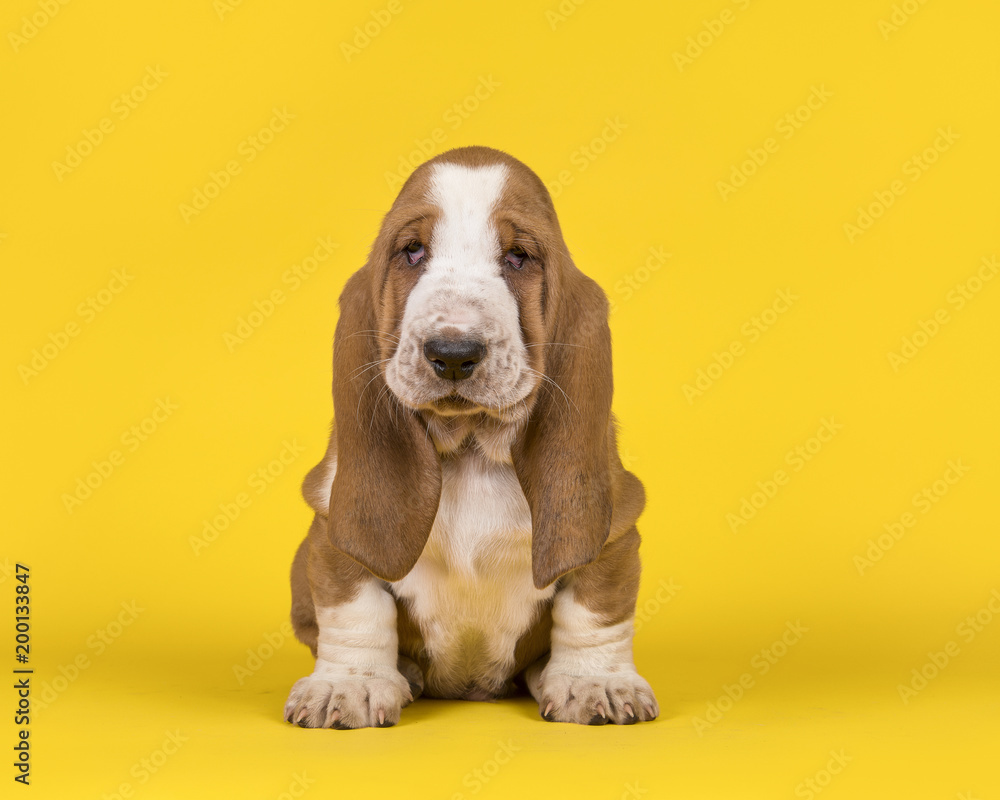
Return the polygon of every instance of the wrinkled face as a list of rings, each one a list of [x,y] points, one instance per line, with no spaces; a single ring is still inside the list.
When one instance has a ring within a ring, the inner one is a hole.
[[[487,417],[500,423],[514,422],[525,415],[524,402],[541,380],[541,327],[547,242],[546,219],[550,211],[540,215],[536,187],[503,163],[475,166],[448,162],[431,164],[413,199],[398,203],[387,221],[391,252],[385,290],[383,329],[394,347],[384,369],[388,387],[405,406],[424,412],[436,440],[446,440],[448,431],[458,435],[467,419]]]

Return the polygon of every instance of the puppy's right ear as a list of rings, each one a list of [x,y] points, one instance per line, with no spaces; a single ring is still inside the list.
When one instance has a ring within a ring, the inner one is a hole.
[[[337,462],[330,498],[328,533],[331,543],[382,580],[393,581],[403,578],[416,563],[428,539],[440,500],[441,474],[438,457],[421,418],[398,402],[385,382],[379,345],[379,329],[371,262],[351,277],[340,296],[340,316],[334,336],[333,389]]]

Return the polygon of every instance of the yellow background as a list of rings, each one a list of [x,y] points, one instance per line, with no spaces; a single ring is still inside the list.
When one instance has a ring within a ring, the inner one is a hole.
[[[0,252],[5,283],[2,388],[6,430],[3,594],[13,617],[13,563],[31,565],[35,697],[55,697],[33,715],[33,797],[279,796],[303,796],[808,798],[810,779],[827,797],[997,798],[999,622],[987,605],[1000,584],[997,526],[1000,281],[985,282],[961,310],[948,297],[998,253],[998,8],[987,2],[873,2],[507,3],[353,2],[150,3],[10,0],[1,11]],[[625,460],[647,485],[638,665],[658,693],[663,713],[655,723],[617,729],[544,724],[530,699],[491,704],[418,701],[392,730],[304,731],[280,720],[287,689],[312,666],[305,647],[281,638],[289,603],[287,568],[310,519],[297,485],[322,452],[330,416],[331,341],[340,286],[363,261],[399,179],[427,155],[465,144],[489,144],[521,158],[551,186],[571,253],[614,301],[616,403]],[[959,653],[906,704],[897,688],[952,641]],[[726,518],[781,468],[789,479],[735,532]],[[71,514],[64,497],[115,449],[124,459]],[[942,308],[949,318],[909,362],[894,369],[889,356]],[[181,208],[233,159],[241,169],[203,210],[185,221]],[[340,245],[299,288],[283,278],[324,236]],[[243,492],[250,502],[215,540],[196,552],[191,540]],[[867,569],[854,560],[908,511],[915,523]],[[683,391],[735,341],[742,353],[691,403]],[[285,298],[240,345],[225,339],[276,289]],[[925,513],[913,499],[945,474],[950,460],[968,469]],[[809,629],[764,675],[758,665],[789,624]],[[70,173],[52,166],[65,160],[106,117],[113,126]],[[843,227],[888,191],[894,201],[861,236]],[[755,341],[749,331],[782,290],[798,297]],[[22,369],[72,322],[79,330],[35,375]],[[300,451],[259,492],[251,477],[277,458],[288,440]],[[840,428],[806,463],[791,457],[831,417]],[[177,405],[141,442],[129,435],[161,402]],[[260,151],[250,143],[277,110],[293,115]],[[3,691],[5,765],[12,761],[14,692]],[[161,71],[133,110],[119,98]],[[132,278],[113,296],[100,294],[121,268]],[[734,193],[719,190],[736,169],[752,173]],[[754,682],[736,703],[724,699],[745,674]],[[962,620],[981,611],[986,620],[969,640]],[[925,171],[910,160],[938,144]]]

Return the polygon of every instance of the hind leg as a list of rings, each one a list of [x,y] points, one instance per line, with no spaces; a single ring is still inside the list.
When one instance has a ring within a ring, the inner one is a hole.
[[[424,678],[422,670],[417,663],[408,657],[401,654],[398,657],[397,668],[400,673],[407,681],[409,685],[412,699],[404,703],[404,706],[416,699],[422,694],[424,687]]]
[[[296,551],[291,570],[291,590],[292,596],[291,619],[296,637],[310,649],[313,656],[317,654],[318,629],[314,605],[306,571],[309,546],[309,535],[307,535]],[[312,523],[312,528],[323,521],[317,516]]]

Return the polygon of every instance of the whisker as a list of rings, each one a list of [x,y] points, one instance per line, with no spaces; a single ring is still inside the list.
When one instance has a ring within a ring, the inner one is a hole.
[[[389,361],[392,359],[380,359],[361,366],[357,368],[349,375],[348,380],[352,380],[358,377],[365,372]]]
[[[526,371],[540,378],[543,382],[551,385],[558,389],[565,399],[568,404],[575,410],[580,413],[579,409],[562,388],[551,378],[529,367],[525,367]]]
[[[356,423],[360,424],[360,408],[364,395],[371,383],[380,377],[382,373],[378,372],[372,379],[370,379],[363,389],[359,396],[359,400],[355,415]]]
[[[352,380],[372,368],[387,362],[392,359],[385,359],[377,360],[360,366],[350,373],[347,380]]]
[[[392,415],[393,425],[397,427],[399,423],[397,419],[397,409],[401,414],[405,414],[405,408],[394,392],[390,391],[389,396],[389,402]]]
[[[369,434],[373,430],[375,418],[378,412],[379,404],[385,392],[390,391],[387,383],[380,391],[375,401],[371,418],[369,429]]]
[[[387,332],[369,330],[365,331],[359,331],[353,332],[342,338],[351,338],[355,336],[360,336],[369,335],[373,338],[396,346],[400,345],[400,338],[393,334]]]

